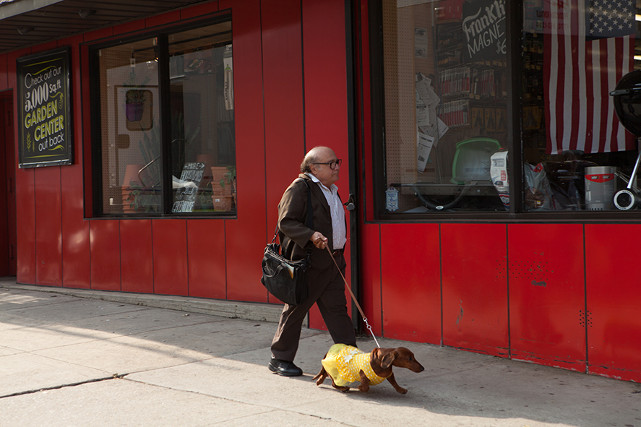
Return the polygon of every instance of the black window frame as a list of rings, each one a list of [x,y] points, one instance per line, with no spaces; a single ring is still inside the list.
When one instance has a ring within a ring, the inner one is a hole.
[[[93,218],[120,219],[165,218],[185,219],[190,217],[230,219],[237,218],[237,207],[232,211],[186,212],[172,212],[173,201],[170,144],[172,132],[171,125],[169,47],[168,39],[171,34],[229,21],[231,26],[232,38],[231,44],[233,45],[233,23],[231,10],[225,10],[204,18],[200,18],[187,23],[181,22],[150,28],[118,36],[94,43],[87,43],[89,62],[89,85],[90,101],[91,143],[91,176],[92,202],[91,213]],[[105,213],[102,206],[103,200],[101,115],[100,94],[99,65],[98,55],[101,49],[151,38],[156,38],[158,49],[158,75],[160,103],[159,103],[161,126],[162,182],[161,213]]]
[[[389,213],[384,210],[385,197],[381,188],[386,188],[385,141],[385,113],[383,49],[382,1],[378,1],[368,3],[370,74],[370,101],[371,115],[373,183],[373,201],[366,206],[373,206],[373,223],[396,222],[473,222],[504,223],[517,222],[540,223],[584,223],[641,222],[641,209],[626,211],[552,211],[536,212],[528,211],[523,207],[525,182],[523,163],[522,115],[522,74],[523,70],[522,55],[523,16],[523,0],[506,0],[507,62],[507,114],[508,176],[510,184],[510,211],[500,212],[478,211],[434,211],[427,213]]]

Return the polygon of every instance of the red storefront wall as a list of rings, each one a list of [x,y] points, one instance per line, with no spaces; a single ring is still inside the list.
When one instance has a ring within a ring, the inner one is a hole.
[[[346,51],[344,1],[228,1],[216,2],[0,56],[0,90],[16,88],[15,63],[20,56],[65,45],[71,46],[76,161],[70,166],[17,170],[18,282],[44,285],[199,296],[224,299],[265,302],[270,300],[258,280],[262,248],[273,232],[277,203],[283,188],[296,176],[298,162],[307,147],[320,144],[333,145],[339,157],[348,158]],[[635,243],[641,235],[641,226],[634,224],[587,225],[575,224],[372,224],[371,128],[366,13],[360,31],[363,76],[356,120],[359,157],[366,159],[361,175],[366,222],[360,217],[361,302],[376,333],[392,338],[432,343],[641,382],[641,322],[636,314],[641,303],[641,292],[634,271]],[[91,203],[90,178],[90,119],[86,79],[82,79],[88,55],[80,55],[81,43],[166,23],[189,19],[227,8],[232,8],[237,132],[238,214],[237,219],[84,219]],[[346,194],[349,171],[343,167],[341,187]],[[312,313],[311,326],[323,327],[317,312]],[[366,1],[359,5],[366,12]]]
[[[16,88],[16,59],[22,56],[63,46],[71,47],[75,162],[70,166],[17,170],[18,252],[17,280],[22,283],[92,289],[184,295],[246,301],[269,302],[268,294],[260,283],[260,261],[265,242],[271,239],[276,220],[276,206],[285,187],[297,176],[299,163],[307,149],[320,144],[333,146],[340,158],[347,158],[348,147],[345,3],[341,1],[226,0],[215,1],[23,50],[0,56],[1,90]],[[238,203],[238,217],[231,219],[91,219],[91,128],[88,79],[88,44],[159,26],[198,20],[222,10],[231,10],[233,27]],[[342,170],[346,194],[349,172],[346,161]],[[323,323],[314,311],[311,324],[321,327]]]
[[[369,52],[368,1],[362,0],[354,8],[360,19],[355,28],[361,42],[355,46],[357,75],[361,78],[356,87],[356,98],[363,101],[356,105],[356,121],[357,157],[364,160],[358,171],[362,209],[359,219],[360,247],[361,299],[369,323],[377,334],[392,338],[446,345],[462,349],[627,380],[641,381],[641,292],[640,281],[634,268],[641,228],[639,224],[594,224],[442,223],[377,223],[374,213],[374,181]]]

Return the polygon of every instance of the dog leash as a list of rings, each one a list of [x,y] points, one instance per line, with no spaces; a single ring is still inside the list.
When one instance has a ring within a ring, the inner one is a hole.
[[[330,256],[338,270],[343,280],[346,287],[350,294],[353,301],[361,315],[366,327],[369,331],[373,338],[378,348],[381,348],[373,332],[371,325],[368,324],[367,318],[364,313],[349,285],[347,281],[328,246],[325,246]]]

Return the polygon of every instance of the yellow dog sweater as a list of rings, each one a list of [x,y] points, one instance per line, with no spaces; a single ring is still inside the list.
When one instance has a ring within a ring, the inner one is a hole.
[[[370,353],[364,353],[355,347],[342,344],[334,344],[329,350],[325,358],[321,361],[322,365],[334,381],[337,386],[346,386],[351,383],[360,382],[360,370],[362,370],[370,381],[370,385],[376,385],[381,383],[385,378],[378,376],[371,367],[370,360]]]

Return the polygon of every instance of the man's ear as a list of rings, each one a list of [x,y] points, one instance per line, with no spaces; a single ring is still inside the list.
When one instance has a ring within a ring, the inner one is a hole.
[[[381,366],[383,369],[387,369],[391,367],[398,354],[396,351],[391,351],[383,356],[381,360]]]

